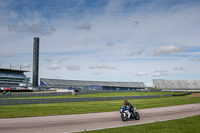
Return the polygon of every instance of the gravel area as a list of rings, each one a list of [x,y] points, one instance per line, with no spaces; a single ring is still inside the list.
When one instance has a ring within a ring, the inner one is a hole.
[[[193,94],[186,96],[189,97],[200,97],[200,93],[193,93]]]

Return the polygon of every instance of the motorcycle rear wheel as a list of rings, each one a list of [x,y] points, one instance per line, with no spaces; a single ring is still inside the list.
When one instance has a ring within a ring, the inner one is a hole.
[[[139,120],[140,118],[140,116],[138,112],[135,112],[135,120]]]

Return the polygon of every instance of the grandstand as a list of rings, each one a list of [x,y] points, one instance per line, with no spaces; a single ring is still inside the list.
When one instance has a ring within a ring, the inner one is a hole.
[[[179,90],[199,90],[200,88],[200,80],[171,80],[157,79],[153,79],[153,82],[156,88],[158,89]]]
[[[29,82],[30,78],[27,78],[24,74],[24,72],[28,72],[30,71],[20,70],[10,69],[0,68],[0,87],[17,87],[21,86],[26,87]]]
[[[98,81],[89,81],[73,80],[69,80],[53,79],[49,79],[41,78],[40,81],[40,85],[44,87],[53,88],[64,88],[71,89],[88,90],[129,90],[144,89],[146,88],[143,82],[116,82]]]

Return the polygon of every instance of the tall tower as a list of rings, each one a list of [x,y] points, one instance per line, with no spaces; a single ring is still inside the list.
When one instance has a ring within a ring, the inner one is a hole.
[[[33,81],[33,87],[38,87],[38,83],[39,69],[39,39],[40,38],[36,37],[34,38],[34,42],[33,46],[34,44],[33,49],[33,79],[32,77]]]

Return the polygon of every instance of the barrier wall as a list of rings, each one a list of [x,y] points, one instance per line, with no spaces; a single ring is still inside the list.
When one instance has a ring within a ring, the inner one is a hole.
[[[113,100],[117,100],[134,99],[138,99],[155,98],[160,97],[160,95],[152,95],[148,96],[132,96],[116,97],[92,97],[76,98],[49,98],[33,99],[0,99],[0,106],[5,105],[15,105],[32,104],[37,104],[54,103],[61,103],[74,102],[78,102],[95,101],[102,101]]]
[[[15,93],[7,94],[9,93],[5,94],[0,94],[0,98],[11,98],[26,97],[44,97],[53,96],[68,95],[72,95],[72,92],[44,92],[40,93]],[[103,93],[107,93],[122,92],[147,92],[147,90],[80,90],[79,92],[75,92],[75,95],[88,94]],[[151,90],[151,92],[157,92],[162,90]],[[149,89],[148,92],[150,91]]]

